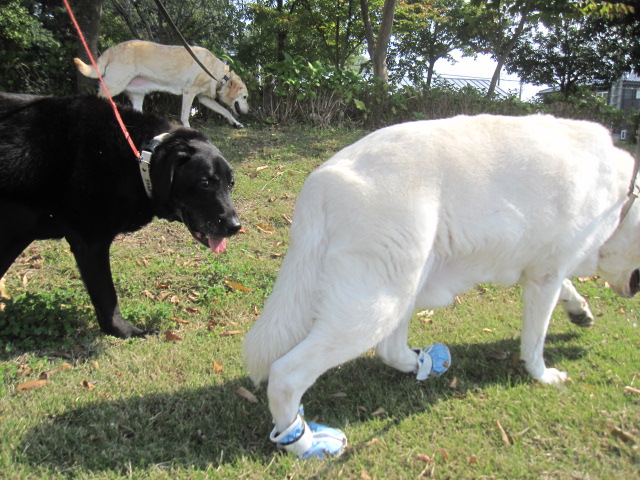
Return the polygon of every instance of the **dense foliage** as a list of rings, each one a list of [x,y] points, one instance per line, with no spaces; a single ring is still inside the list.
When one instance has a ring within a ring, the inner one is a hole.
[[[382,27],[384,0],[164,0],[164,5],[181,32],[192,43],[206,47],[228,62],[248,85],[255,118],[272,124],[295,120],[324,126],[339,121],[358,122],[373,126],[410,119],[485,111],[519,114],[550,110],[549,100],[576,105],[591,97],[589,86],[605,87],[640,64],[640,10],[632,7],[637,2],[494,0],[490,2],[427,0],[403,0],[394,5],[393,30],[386,56],[387,79],[374,76],[375,66],[368,56],[384,39],[374,34]],[[79,90],[72,58],[83,53],[64,7],[59,0],[1,0],[0,5],[0,90],[29,93],[68,94]],[[543,102],[525,103],[515,98],[499,99],[490,91],[454,91],[438,76],[438,65],[451,58],[452,51],[461,51],[466,55],[487,54],[529,83],[552,86],[562,93]],[[153,0],[71,0],[71,5],[80,19],[90,6],[101,13],[99,35],[93,39],[98,53],[113,45],[135,37],[168,44],[180,43]],[[585,104],[594,108],[552,107],[568,114],[597,119],[611,125],[620,122],[619,114],[589,99]],[[150,100],[149,106],[167,107],[167,102]],[[173,105],[165,111],[176,111]]]

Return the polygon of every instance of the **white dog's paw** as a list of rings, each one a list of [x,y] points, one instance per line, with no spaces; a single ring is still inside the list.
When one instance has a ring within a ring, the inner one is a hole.
[[[343,452],[347,445],[347,439],[345,435],[342,431],[323,425],[311,422],[306,422],[302,416],[304,411],[300,405],[300,412],[292,424],[280,434],[275,428],[270,435],[270,440],[277,444],[278,447],[301,459],[320,458],[328,458],[334,456],[340,456]]]
[[[560,385],[564,383],[568,379],[568,375],[566,372],[560,371],[554,368],[547,368],[540,377],[535,379],[545,384],[556,385]]]
[[[237,129],[241,129],[245,128],[244,125],[238,122],[235,122],[233,126]]]

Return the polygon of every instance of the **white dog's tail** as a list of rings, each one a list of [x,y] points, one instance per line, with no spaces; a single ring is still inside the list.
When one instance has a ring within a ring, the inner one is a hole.
[[[243,347],[245,364],[251,378],[256,385],[268,379],[272,363],[287,353],[307,336],[313,323],[312,314],[312,303],[317,293],[314,289],[321,274],[322,260],[326,252],[325,215],[322,207],[324,203],[322,190],[312,193],[308,191],[318,184],[311,185],[307,182],[305,194],[299,197],[290,236],[290,246],[279,272],[272,294],[268,298],[260,317],[245,338]]]

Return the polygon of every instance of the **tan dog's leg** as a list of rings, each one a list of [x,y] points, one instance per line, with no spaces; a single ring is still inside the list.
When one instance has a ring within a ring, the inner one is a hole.
[[[138,111],[142,112],[143,110],[143,105],[145,94],[136,92],[136,93],[131,92],[127,92],[127,95],[132,103],[133,108]]]
[[[199,95],[198,98],[201,103],[222,116],[227,119],[230,124],[236,128],[244,128],[244,125],[243,125],[235,119],[231,113],[216,101],[204,95]]]
[[[181,114],[181,122],[185,127],[190,128],[189,117],[190,117],[191,109],[193,102],[195,98],[195,93],[188,92],[183,94]]]

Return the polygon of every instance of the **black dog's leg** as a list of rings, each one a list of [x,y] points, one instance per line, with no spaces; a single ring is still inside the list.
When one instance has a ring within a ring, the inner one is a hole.
[[[17,239],[11,239],[11,240],[0,238],[0,278],[3,276],[15,260],[26,247],[30,244],[32,240],[23,238]]]
[[[81,239],[67,237],[74,255],[83,280],[94,306],[100,327],[105,333],[122,338],[145,335],[143,331],[129,324],[122,316],[119,309],[117,297],[111,273],[109,257],[110,242],[105,243],[99,242],[86,242]]]

